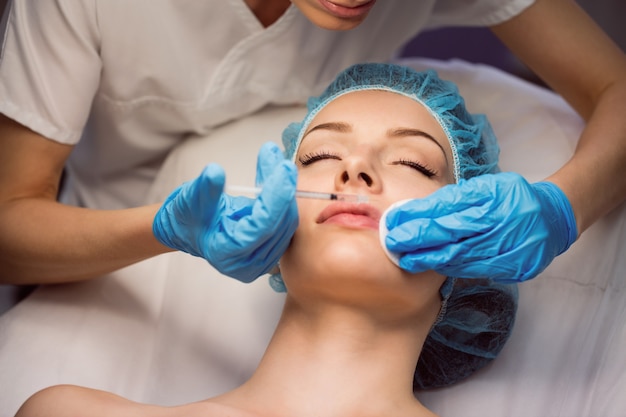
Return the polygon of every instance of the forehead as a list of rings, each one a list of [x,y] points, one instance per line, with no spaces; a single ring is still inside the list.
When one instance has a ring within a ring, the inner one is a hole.
[[[306,128],[305,135],[318,125],[331,122],[345,122],[351,124],[360,131],[373,131],[373,129],[408,128],[414,128],[419,129],[434,137],[444,150],[447,160],[452,162],[452,151],[447,137],[438,121],[424,105],[413,99],[390,91],[374,90],[358,90],[342,95],[325,105],[315,116]],[[306,141],[306,136],[302,141]]]

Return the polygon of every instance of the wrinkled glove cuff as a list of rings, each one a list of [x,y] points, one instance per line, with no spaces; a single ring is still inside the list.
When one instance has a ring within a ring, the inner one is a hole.
[[[180,186],[171,193],[164,202],[157,212],[153,220],[152,226],[152,230],[155,237],[160,243],[172,249],[182,251],[190,254],[194,256],[203,256],[196,251],[182,239],[177,235],[176,228],[172,223],[175,219],[174,215],[168,212],[170,206],[170,202],[181,192],[183,186]]]
[[[562,237],[559,241],[561,244],[555,256],[559,255],[566,251],[577,239],[578,233],[576,222],[572,207],[565,193],[557,186],[551,182],[543,181],[531,185],[541,203],[542,209],[546,215],[553,233],[557,234]]]

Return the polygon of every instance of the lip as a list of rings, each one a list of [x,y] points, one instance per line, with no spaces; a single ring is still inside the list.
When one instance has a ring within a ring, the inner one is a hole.
[[[318,0],[319,3],[329,12],[336,17],[344,19],[352,19],[361,18],[367,15],[376,2],[376,0],[371,0],[367,2],[353,6],[346,6],[332,2],[328,0]]]
[[[369,204],[343,202],[336,202],[328,205],[318,216],[316,220],[317,224],[335,224],[352,228],[365,228],[378,230],[379,226],[379,222],[382,215],[381,211]]]

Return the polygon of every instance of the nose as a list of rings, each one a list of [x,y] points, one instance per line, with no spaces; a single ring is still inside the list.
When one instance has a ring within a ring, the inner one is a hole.
[[[375,192],[381,189],[382,184],[373,165],[366,156],[350,156],[344,160],[341,168],[336,177],[336,185],[339,190],[345,191],[351,188],[359,189],[365,187],[371,192]]]
[[[359,172],[356,176],[357,179],[363,181],[370,188],[373,184],[373,180],[367,173],[363,172]],[[342,173],[342,181],[344,184],[350,181],[350,175],[347,170]]]

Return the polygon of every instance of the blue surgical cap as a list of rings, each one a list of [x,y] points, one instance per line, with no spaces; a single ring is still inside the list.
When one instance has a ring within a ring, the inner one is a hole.
[[[456,182],[483,174],[499,172],[498,163],[499,150],[495,136],[485,115],[469,114],[455,83],[440,79],[433,70],[419,72],[404,66],[392,64],[367,63],[352,66],[341,73],[320,96],[309,98],[307,105],[308,112],[303,121],[290,124],[283,132],[283,141],[286,157],[293,160],[309,125],[315,116],[330,102],[350,92],[368,90],[388,91],[408,97],[423,105],[442,127],[452,149],[454,177]],[[442,309],[425,342],[414,375],[414,389],[423,389],[443,387],[464,379],[493,360],[500,352],[512,331],[518,304],[518,292],[516,284],[501,284],[489,279],[456,279],[449,276],[440,289],[442,300]],[[270,277],[270,284],[277,292],[285,292],[286,288],[279,273]]]
[[[487,279],[458,279],[448,278],[440,291],[444,298],[440,317],[427,336],[414,373],[414,389],[420,390],[444,387],[463,380],[485,366],[498,356],[512,333],[517,310],[519,294],[517,285],[500,283]]]
[[[439,78],[434,70],[420,72],[401,65],[374,63],[354,65],[343,71],[327,88],[320,96],[309,98],[307,105],[308,112],[303,121],[291,124],[284,130],[282,138],[287,158],[294,159],[303,137],[313,118],[328,104],[339,97],[354,91],[373,90],[393,92],[407,97],[423,105],[440,125],[448,140],[453,153],[453,171],[456,182],[485,173],[493,173],[498,171],[497,165],[499,150],[495,136],[485,115],[472,115],[466,110],[464,101],[454,83]]]

